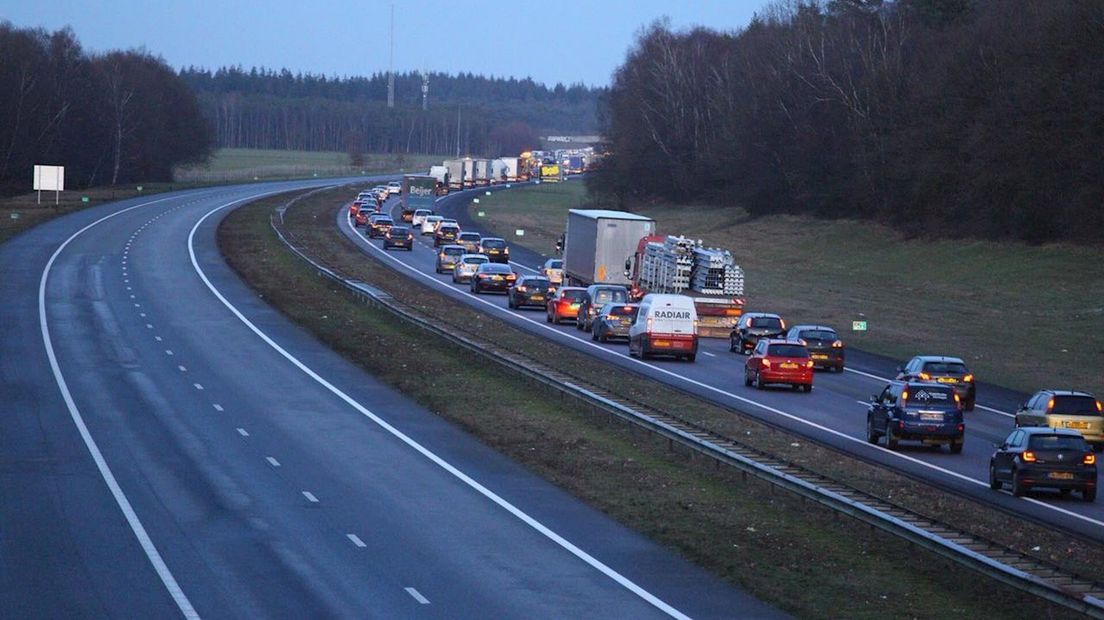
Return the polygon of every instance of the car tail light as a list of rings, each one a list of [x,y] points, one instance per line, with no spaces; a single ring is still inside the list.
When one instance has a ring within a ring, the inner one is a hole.
[[[902,430],[905,428],[905,421],[903,420],[899,420],[898,423],[898,428]]]
[[[969,382],[973,382],[974,378],[975,377],[971,374],[967,374],[963,377],[963,381],[969,383]]]
[[[753,326],[754,320],[753,318],[749,318],[747,322],[747,327],[750,328]]]
[[[956,404],[960,404],[961,400],[957,392],[953,393],[954,400]]]
[[[836,340],[831,344],[832,348],[842,348],[843,344],[841,340]]]
[[[786,326],[784,320],[780,319],[780,325],[783,330],[787,327]]]
[[[650,332],[652,328],[653,322],[653,320],[650,316],[646,321],[646,329]]]
[[[1048,412],[1053,409],[1055,402],[1054,398],[1050,398],[1048,401],[1047,406],[1047,410]]]
[[[803,346],[807,346],[807,342],[805,339],[801,338],[799,338],[797,342]]]
[[[1021,453],[1021,459],[1025,462],[1036,462],[1037,458],[1033,452],[1029,451],[1025,451]]]
[[[506,276],[507,281],[508,280],[516,280],[516,275],[512,274],[510,274]]]
[[[762,367],[766,368],[770,368],[771,366],[771,362],[770,360],[766,358],[761,358],[761,363]]]
[[[412,233],[408,233],[407,235],[407,239],[410,240],[412,240],[413,236]]]
[[[521,292],[525,292],[526,291],[526,287],[523,285],[520,285],[516,286],[517,291]]]
[[[1098,413],[1104,412],[1104,409],[1102,409],[1102,404],[1098,399],[1095,404],[1097,409]]]
[[[1095,454],[1091,453],[1086,453],[1083,458],[1083,464],[1087,465],[1091,465],[1095,464],[1096,460]]]
[[[813,368],[814,366],[814,362],[811,360],[809,360],[805,362],[805,366],[808,368]]]
[[[931,375],[927,373],[923,372],[919,373],[919,378],[926,381],[931,379]]]
[[[957,427],[956,426],[958,432],[964,432],[964,424],[958,424]]]

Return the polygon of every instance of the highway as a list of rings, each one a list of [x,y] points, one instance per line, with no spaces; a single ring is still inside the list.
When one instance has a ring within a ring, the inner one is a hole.
[[[103,205],[53,220],[0,245],[0,391],[0,493],[0,617],[112,617],[309,618],[782,617],[778,612],[609,519],[488,448],[333,353],[265,304],[225,265],[216,245],[216,225],[235,205],[274,192],[336,183],[318,180],[197,189]],[[419,247],[413,262],[424,262],[431,252]]]
[[[966,441],[962,455],[905,442],[897,452],[865,442],[866,403],[871,395],[879,393],[900,362],[849,348],[847,370],[842,374],[817,373],[812,394],[800,394],[781,389],[760,391],[743,385],[743,357],[728,351],[727,340],[703,339],[697,361],[644,360],[629,357],[626,343],[597,343],[571,325],[548,325],[540,309],[509,310],[504,294],[473,295],[466,285],[453,285],[450,276],[435,274],[431,237],[417,236],[414,252],[382,251],[379,242],[368,240],[352,227],[345,208],[335,208],[336,225],[366,252],[374,254],[401,274],[520,328],[641,375],[665,383],[870,461],[980,500],[1006,512],[1057,525],[1089,540],[1104,540],[1104,503],[1084,503],[1077,494],[1064,498],[1042,489],[1021,498],[988,489],[988,463],[994,444],[1002,441],[1014,426],[1012,413],[1027,396],[983,382],[979,383],[977,408],[966,414]],[[501,185],[453,193],[437,200],[437,213],[458,219],[462,229],[488,233],[466,210],[473,197],[508,189]],[[547,258],[511,242],[511,262],[518,273],[533,273]],[[816,322],[818,317],[787,317],[792,322]],[[397,199],[386,205],[398,219]],[[771,311],[755,307],[753,293],[750,310]],[[749,274],[751,288],[754,292],[754,274]],[[917,354],[943,353],[917,350]]]

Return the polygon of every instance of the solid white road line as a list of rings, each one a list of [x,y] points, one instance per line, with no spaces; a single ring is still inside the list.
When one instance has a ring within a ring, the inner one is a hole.
[[[314,496],[311,492],[307,491],[302,491],[302,495],[311,503],[320,503],[316,496]]]
[[[194,239],[196,232],[207,218],[221,210],[249,200],[244,199],[228,203],[210,211],[198,220],[192,228],[187,240],[189,255],[194,269],[206,286],[226,308],[263,341],[316,382],[380,427],[467,485],[558,545],[658,609],[672,617],[689,620],[687,616],[592,556],[509,502],[481,484],[384,420],[318,374],[282,347],[255,325],[216,288],[199,265],[195,249]]]
[[[353,544],[359,548],[365,548],[367,545],[355,534],[350,533],[346,535]]]
[[[72,241],[91,228],[107,220],[132,210],[173,199],[173,197],[166,197],[123,209],[103,217],[83,227],[69,237],[54,251],[43,270],[39,285],[38,304],[40,328],[49,363],[56,382],[72,419],[98,470],[150,563],[181,613],[187,618],[196,619],[200,617],[187,597],[157,549],[126,495],[119,484],[88,428],[74,400],[62,373],[51,339],[46,313],[46,288],[51,269],[57,258]]]
[[[431,602],[421,594],[413,587],[406,587],[405,590],[408,593],[419,603],[423,605],[427,605]]]
[[[626,361],[690,384],[785,418],[793,422],[808,426],[839,438],[905,461],[971,484],[988,487],[988,481],[974,478],[881,446],[869,444],[863,438],[855,437],[796,415],[702,382],[680,375],[661,367],[624,354],[617,354],[586,339],[574,336],[571,332],[558,330],[549,325],[490,302],[476,295],[462,291],[474,300],[504,315],[526,321],[560,338],[572,339],[581,344],[609,354],[617,355]],[[457,291],[453,287],[427,273],[422,272],[369,243],[364,243],[367,247],[406,270],[446,290]],[[1021,500],[1094,525],[1104,526],[1104,522],[1033,498],[1025,497]],[[858,374],[879,379],[876,375],[852,370]]]

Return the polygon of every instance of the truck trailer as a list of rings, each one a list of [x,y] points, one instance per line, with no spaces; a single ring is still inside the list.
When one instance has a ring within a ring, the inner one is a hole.
[[[465,175],[467,168],[463,159],[455,159],[453,160],[445,160],[443,163],[447,171],[448,185],[449,190],[460,190],[469,185],[467,177]]]
[[[631,282],[624,272],[624,264],[633,257],[641,239],[655,233],[655,220],[625,211],[573,209],[569,211],[564,241],[563,255],[565,281],[572,285],[585,286],[597,283],[621,284],[628,286]]]
[[[429,175],[404,175],[401,182],[402,188],[400,198],[402,206],[401,220],[408,223],[412,222],[414,210],[425,209],[433,210],[437,191],[437,178]]]

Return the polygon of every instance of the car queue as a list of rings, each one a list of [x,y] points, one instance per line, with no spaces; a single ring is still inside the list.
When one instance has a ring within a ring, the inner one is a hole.
[[[627,286],[600,284],[583,287],[565,286],[561,259],[550,259],[533,275],[518,275],[509,264],[509,247],[505,239],[462,230],[457,222],[423,209],[414,212],[412,226],[397,226],[388,215],[354,205],[349,211],[355,225],[365,227],[367,237],[384,239],[383,248],[402,247],[412,251],[415,230],[433,239],[436,273],[450,275],[455,284],[466,284],[472,294],[505,293],[510,310],[540,309],[552,325],[569,322],[598,342],[626,341],[629,356],[642,358],[669,357],[695,362],[699,348],[697,311],[687,296],[650,293],[632,303]],[[1017,497],[1035,488],[1054,488],[1063,496],[1076,489],[1085,501],[1095,501],[1097,480],[1096,453],[1104,449],[1104,410],[1099,400],[1086,392],[1046,389],[1033,394],[1016,413],[1014,427],[1004,441],[995,445],[989,468],[990,487],[997,491],[1007,485]],[[905,441],[960,454],[964,449],[966,430],[965,413],[976,408],[977,380],[962,358],[940,355],[917,355],[898,368],[895,376],[876,394],[871,395],[867,406],[865,440],[897,451]],[[745,357],[742,372],[745,385],[760,389],[783,386],[805,393],[813,391],[815,370],[840,373],[846,368],[846,347],[834,327],[816,323],[788,325],[779,313],[744,312],[729,337],[729,351]]]

